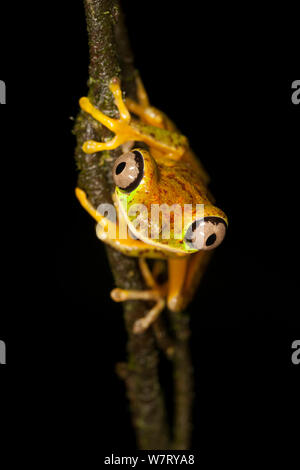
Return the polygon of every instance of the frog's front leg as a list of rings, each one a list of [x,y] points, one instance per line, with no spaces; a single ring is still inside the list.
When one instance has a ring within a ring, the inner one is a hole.
[[[112,247],[126,255],[135,257],[144,255],[149,255],[149,246],[140,240],[129,237],[125,238],[123,234],[119,233],[119,224],[102,215],[95,209],[87,198],[86,193],[81,189],[77,187],[75,191],[76,196],[82,206],[94,219],[97,223],[97,230],[96,228],[97,235],[102,241],[112,246]],[[157,258],[164,258],[161,254],[152,252],[150,257]]]
[[[119,111],[120,119],[113,119],[103,113],[92,105],[88,98],[84,97],[79,100],[81,108],[88,113],[99,122],[115,133],[115,136],[107,142],[98,142],[93,140],[85,141],[82,147],[84,152],[89,154],[105,150],[111,150],[132,141],[143,141],[155,150],[176,160],[180,159],[183,154],[186,150],[188,146],[187,139],[183,136],[162,128],[159,134],[157,132],[157,127],[143,124],[139,121],[132,120],[129,112],[122,98],[122,94],[118,79],[113,79],[109,86],[112,93],[115,99],[115,103]]]
[[[129,300],[136,300],[155,301],[155,304],[153,308],[149,310],[145,316],[139,319],[134,323],[133,332],[139,334],[145,331],[158,317],[164,308],[165,307],[166,285],[159,286],[153,276],[144,258],[139,258],[139,266],[144,279],[149,290],[128,290],[117,288],[113,289],[111,293],[112,299],[117,302],[121,302]]]
[[[123,144],[136,138],[136,133],[130,126],[130,114],[122,98],[122,93],[118,79],[113,79],[111,82],[109,87],[114,97],[116,106],[117,106],[119,113],[119,119],[113,119],[103,113],[95,107],[92,104],[87,97],[83,97],[79,100],[80,108],[86,112],[103,125],[116,134],[112,139],[106,142],[98,142],[93,140],[85,141],[82,148],[84,152],[89,154],[105,150],[111,150],[116,148]]]

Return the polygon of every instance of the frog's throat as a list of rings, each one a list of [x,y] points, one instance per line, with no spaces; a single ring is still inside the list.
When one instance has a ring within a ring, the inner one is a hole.
[[[169,246],[151,239],[147,237],[143,237],[135,227],[133,227],[124,208],[121,203],[116,193],[115,193],[113,198],[118,207],[119,216],[120,216],[124,219],[133,235],[138,239],[148,245],[155,246],[156,248],[160,248],[162,252],[168,253],[169,252],[174,253],[179,256],[186,256],[194,252],[188,252],[183,249],[177,248],[173,248]]]

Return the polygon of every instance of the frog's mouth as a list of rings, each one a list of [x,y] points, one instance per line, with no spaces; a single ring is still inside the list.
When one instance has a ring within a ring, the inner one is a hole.
[[[118,207],[119,218],[123,218],[123,219],[127,225],[129,234],[132,238],[140,241],[148,245],[150,245],[164,252],[168,252],[171,253],[179,255],[177,256],[192,254],[190,253],[194,252],[198,250],[187,251],[184,246],[184,241],[180,239],[174,241],[175,246],[171,246],[168,243],[168,239],[166,239],[164,243],[156,239],[152,239],[148,237],[142,235],[142,233],[133,226],[124,207],[123,206],[117,195],[115,195],[115,201]]]

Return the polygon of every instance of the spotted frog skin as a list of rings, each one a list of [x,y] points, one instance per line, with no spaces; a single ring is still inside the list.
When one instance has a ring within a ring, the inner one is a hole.
[[[209,177],[190,148],[187,138],[180,133],[173,122],[163,113],[150,105],[147,95],[139,77],[137,83],[138,102],[128,99],[123,100],[119,79],[113,79],[109,85],[119,112],[119,119],[111,119],[92,105],[88,98],[80,98],[80,105],[82,109],[113,132],[115,136],[107,142],[86,141],[83,146],[83,151],[89,154],[122,146],[123,154],[114,161],[113,176],[116,185],[113,197],[119,220],[125,222],[131,235],[125,239],[119,234],[119,226],[99,213],[90,203],[81,189],[76,187],[76,194],[81,204],[102,227],[100,239],[128,256],[138,257],[141,271],[147,286],[147,290],[141,291],[114,289],[110,294],[115,301],[134,299],[154,300],[155,304],[149,312],[135,323],[133,332],[140,334],[154,322],[166,305],[173,311],[179,311],[185,308],[192,298],[209,260],[211,251],[221,243],[227,230],[228,220],[223,211],[215,206],[213,198],[208,189]],[[168,264],[168,282],[162,285],[158,284],[155,274],[156,268],[151,272],[145,260],[147,258],[165,259]],[[162,213],[170,214],[169,237],[164,236],[161,219],[159,219],[153,233],[153,220],[150,216],[153,207],[159,207]],[[189,218],[177,227],[175,213],[184,211],[189,206]],[[135,208],[142,205],[143,209],[138,218]],[[147,147],[139,145],[135,143],[143,142]],[[196,207],[201,207],[200,217]]]

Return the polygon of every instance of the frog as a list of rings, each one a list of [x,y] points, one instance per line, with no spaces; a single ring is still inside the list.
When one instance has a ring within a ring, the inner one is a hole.
[[[84,142],[82,149],[87,154],[113,150],[121,147],[122,153],[115,161],[111,172],[116,187],[112,196],[117,215],[116,220],[109,218],[92,205],[83,189],[77,187],[75,191],[80,204],[97,222],[97,235],[101,240],[127,256],[138,258],[139,267],[146,286],[145,290],[130,290],[115,288],[111,291],[111,298],[117,302],[136,300],[153,301],[153,307],[148,310],[143,317],[135,321],[133,328],[135,334],[142,334],[155,322],[166,307],[172,312],[182,312],[191,301],[204,274],[214,249],[221,244],[226,234],[228,226],[228,219],[225,213],[215,205],[215,200],[209,189],[210,177],[190,147],[188,139],[177,128],[174,122],[163,112],[151,105],[140,76],[136,78],[137,90],[137,100],[123,96],[120,79],[114,77],[108,85],[120,117],[111,118],[95,107],[87,97],[83,97],[78,101],[81,109],[112,132],[115,136],[103,142],[91,140]],[[175,224],[175,212],[179,213],[187,207],[189,216],[183,223]],[[160,282],[158,277],[163,263],[167,262],[167,282]],[[148,217],[153,207],[158,208],[159,216],[154,224]],[[169,215],[169,230],[166,237],[162,228],[164,217]],[[120,233],[120,222],[128,227],[128,237]],[[136,207],[145,209],[138,213],[131,210]],[[150,270],[149,262],[152,258],[153,266]]]

